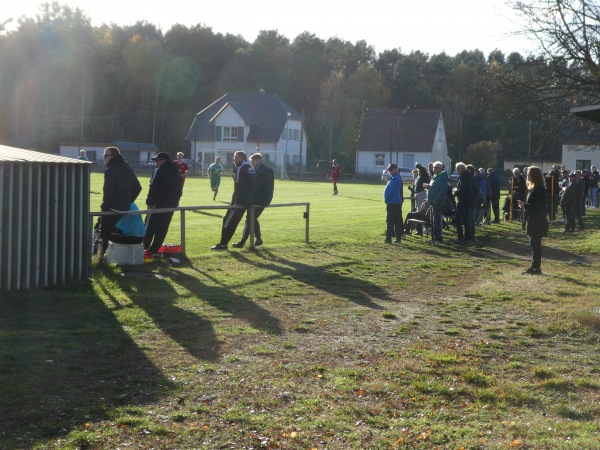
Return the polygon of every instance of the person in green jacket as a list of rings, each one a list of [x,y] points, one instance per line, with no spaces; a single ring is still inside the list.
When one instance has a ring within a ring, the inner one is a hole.
[[[433,162],[433,172],[434,174],[427,193],[427,200],[431,206],[432,212],[432,243],[437,244],[442,243],[442,214],[444,209],[448,186],[448,176],[444,169],[443,164],[439,161]]]

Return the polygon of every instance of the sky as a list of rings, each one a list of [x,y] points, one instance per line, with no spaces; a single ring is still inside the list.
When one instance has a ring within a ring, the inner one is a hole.
[[[292,40],[300,33],[307,31],[325,40],[333,36],[354,43],[363,39],[378,52],[399,48],[404,53],[418,50],[431,55],[445,52],[452,57],[463,50],[479,49],[486,55],[498,48],[506,54],[516,51],[526,56],[533,48],[527,39],[510,34],[521,29],[514,14],[505,4],[505,0],[371,0],[363,2],[347,0],[302,0],[295,2],[267,0],[229,0],[220,2],[181,0],[170,0],[163,2],[128,0],[59,0],[60,4],[78,7],[90,18],[93,25],[110,24],[131,25],[142,19],[156,25],[166,32],[174,24],[192,26],[200,24],[210,27],[216,33],[241,35],[252,43],[261,30],[275,30]],[[0,9],[0,23],[23,16],[34,17],[39,10],[40,0],[15,0],[5,2]]]

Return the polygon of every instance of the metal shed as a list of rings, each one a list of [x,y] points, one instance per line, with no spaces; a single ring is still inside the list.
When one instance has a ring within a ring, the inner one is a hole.
[[[88,279],[90,273],[91,233],[89,217],[90,201],[90,162],[28,150],[0,145],[0,291],[5,291],[54,286],[70,281],[80,281]]]

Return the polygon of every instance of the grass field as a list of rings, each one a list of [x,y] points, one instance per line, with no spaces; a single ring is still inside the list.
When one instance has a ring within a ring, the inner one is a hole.
[[[264,246],[213,253],[208,248],[219,240],[222,211],[186,212],[188,261],[159,260],[150,265],[123,268],[95,263],[91,282],[51,289],[3,294],[0,298],[0,449],[326,449],[507,449],[594,449],[600,447],[600,303],[599,296],[600,211],[592,210],[586,216],[587,231],[564,236],[559,223],[553,223],[543,248],[542,277],[522,275],[530,260],[529,248],[519,223],[506,223],[478,228],[478,243],[467,247],[429,245],[427,237],[407,236],[400,245],[384,245],[385,209],[382,199],[383,184],[340,184],[340,196],[333,196],[330,183],[277,181],[274,203],[310,202],[310,244],[305,245],[303,207],[266,209],[261,219]],[[226,204],[233,190],[227,177],[215,203],[206,178],[188,178],[181,206]],[[101,175],[92,175],[92,209],[100,209]],[[175,215],[167,242],[179,242],[179,216]],[[143,208],[146,188],[137,203]]]

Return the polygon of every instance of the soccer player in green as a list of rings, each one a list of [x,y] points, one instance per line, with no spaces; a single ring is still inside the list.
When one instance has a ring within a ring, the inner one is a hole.
[[[211,188],[214,193],[213,200],[216,200],[217,195],[221,180],[221,177],[224,173],[224,169],[220,162],[220,157],[216,157],[215,162],[211,164],[208,168],[208,175],[210,179]]]

